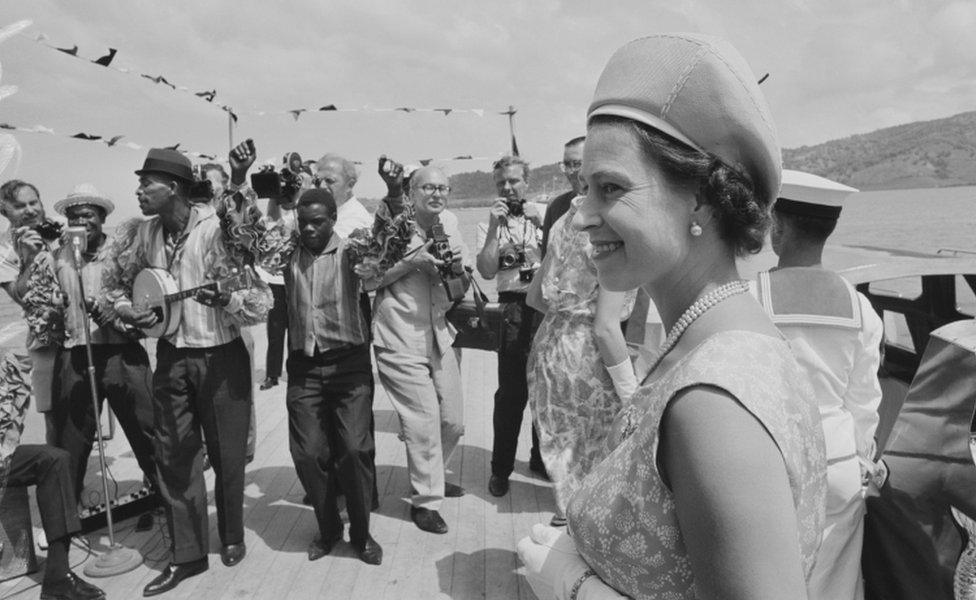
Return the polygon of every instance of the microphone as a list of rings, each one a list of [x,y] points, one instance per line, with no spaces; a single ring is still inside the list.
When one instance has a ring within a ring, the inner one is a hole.
[[[76,267],[82,267],[82,254],[87,248],[87,228],[83,226],[69,226],[66,231],[67,238],[73,253],[73,257]]]

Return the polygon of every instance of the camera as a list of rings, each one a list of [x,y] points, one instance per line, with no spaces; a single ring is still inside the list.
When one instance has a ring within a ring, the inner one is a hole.
[[[527,261],[526,260],[525,250],[523,249],[509,246],[499,252],[499,270],[507,270],[516,268],[525,265]]]
[[[261,198],[292,198],[301,188],[301,179],[299,174],[286,167],[281,168],[280,172],[276,172],[273,167],[269,166],[260,171],[251,175],[251,186],[257,196]]]
[[[33,230],[37,232],[42,239],[49,242],[57,240],[61,237],[63,226],[61,223],[49,219],[45,219],[43,222],[32,227]]]
[[[188,187],[188,197],[192,199],[201,199],[208,202],[213,200],[214,192],[212,182],[208,179],[197,179]]]
[[[519,281],[523,283],[531,283],[533,279],[536,269],[531,267],[525,267],[519,270]]]
[[[437,222],[431,229],[430,237],[432,241],[430,253],[436,258],[444,262],[437,267],[444,287],[450,302],[456,302],[462,300],[469,284],[468,275],[465,270],[460,256],[455,256],[451,248],[450,243],[441,223]]]
[[[509,216],[514,217],[524,216],[524,208],[525,200],[521,199],[513,200],[506,199],[504,201],[508,211]]]

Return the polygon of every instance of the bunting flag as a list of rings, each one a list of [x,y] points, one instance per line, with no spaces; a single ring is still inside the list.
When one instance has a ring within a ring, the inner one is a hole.
[[[446,108],[442,107],[434,108],[401,106],[388,108],[367,106],[357,107],[347,107],[341,108],[334,104],[328,104],[317,108],[312,107],[283,110],[264,110],[240,111],[240,114],[262,116],[281,114],[290,114],[296,122],[304,113],[319,112],[400,112],[408,114],[417,113],[440,113],[446,116],[456,114],[471,113],[483,119],[486,109],[476,108]]]
[[[85,132],[81,132],[70,135],[63,136],[63,137],[82,141],[103,143],[110,147],[124,147],[134,150],[147,150],[148,146],[131,142],[119,143],[125,135],[114,135],[109,137]],[[23,127],[0,121],[0,130],[18,131],[28,133],[52,135],[57,135],[54,130],[42,125],[31,127]],[[208,160],[216,160],[218,155],[184,150],[180,148],[181,142],[165,148],[176,150],[186,155]],[[3,157],[3,142],[9,134],[0,134],[0,161]]]

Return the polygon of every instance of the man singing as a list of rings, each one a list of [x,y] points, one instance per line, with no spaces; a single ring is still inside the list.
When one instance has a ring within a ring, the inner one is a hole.
[[[157,365],[153,380],[157,462],[160,488],[166,508],[171,539],[172,563],[143,589],[146,597],[172,590],[183,580],[208,569],[208,532],[207,493],[204,479],[201,428],[206,439],[207,453],[216,475],[215,493],[222,562],[231,567],[244,558],[243,501],[245,455],[250,412],[251,386],[250,360],[240,334],[240,326],[261,323],[273,301],[267,286],[254,277],[251,288],[231,293],[209,289],[200,290],[194,299],[183,301],[181,321],[174,334],[160,339],[157,348]],[[184,290],[222,279],[244,268],[240,260],[228,253],[215,209],[205,204],[190,204],[186,189],[194,181],[190,163],[181,153],[166,149],[150,149],[142,169],[136,172],[140,182],[136,193],[142,213],[150,219],[134,223],[122,233],[103,275],[104,301],[128,326],[147,328],[158,322],[157,314],[132,297],[132,284],[139,271],[148,266],[167,270]],[[229,194],[236,193],[255,157],[244,143],[230,152],[232,174]]]

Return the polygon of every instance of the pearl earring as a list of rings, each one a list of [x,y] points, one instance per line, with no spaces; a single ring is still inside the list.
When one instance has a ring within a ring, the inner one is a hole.
[[[698,223],[693,221],[690,227],[690,234],[694,237],[698,237],[702,235],[703,231],[702,227]]]

